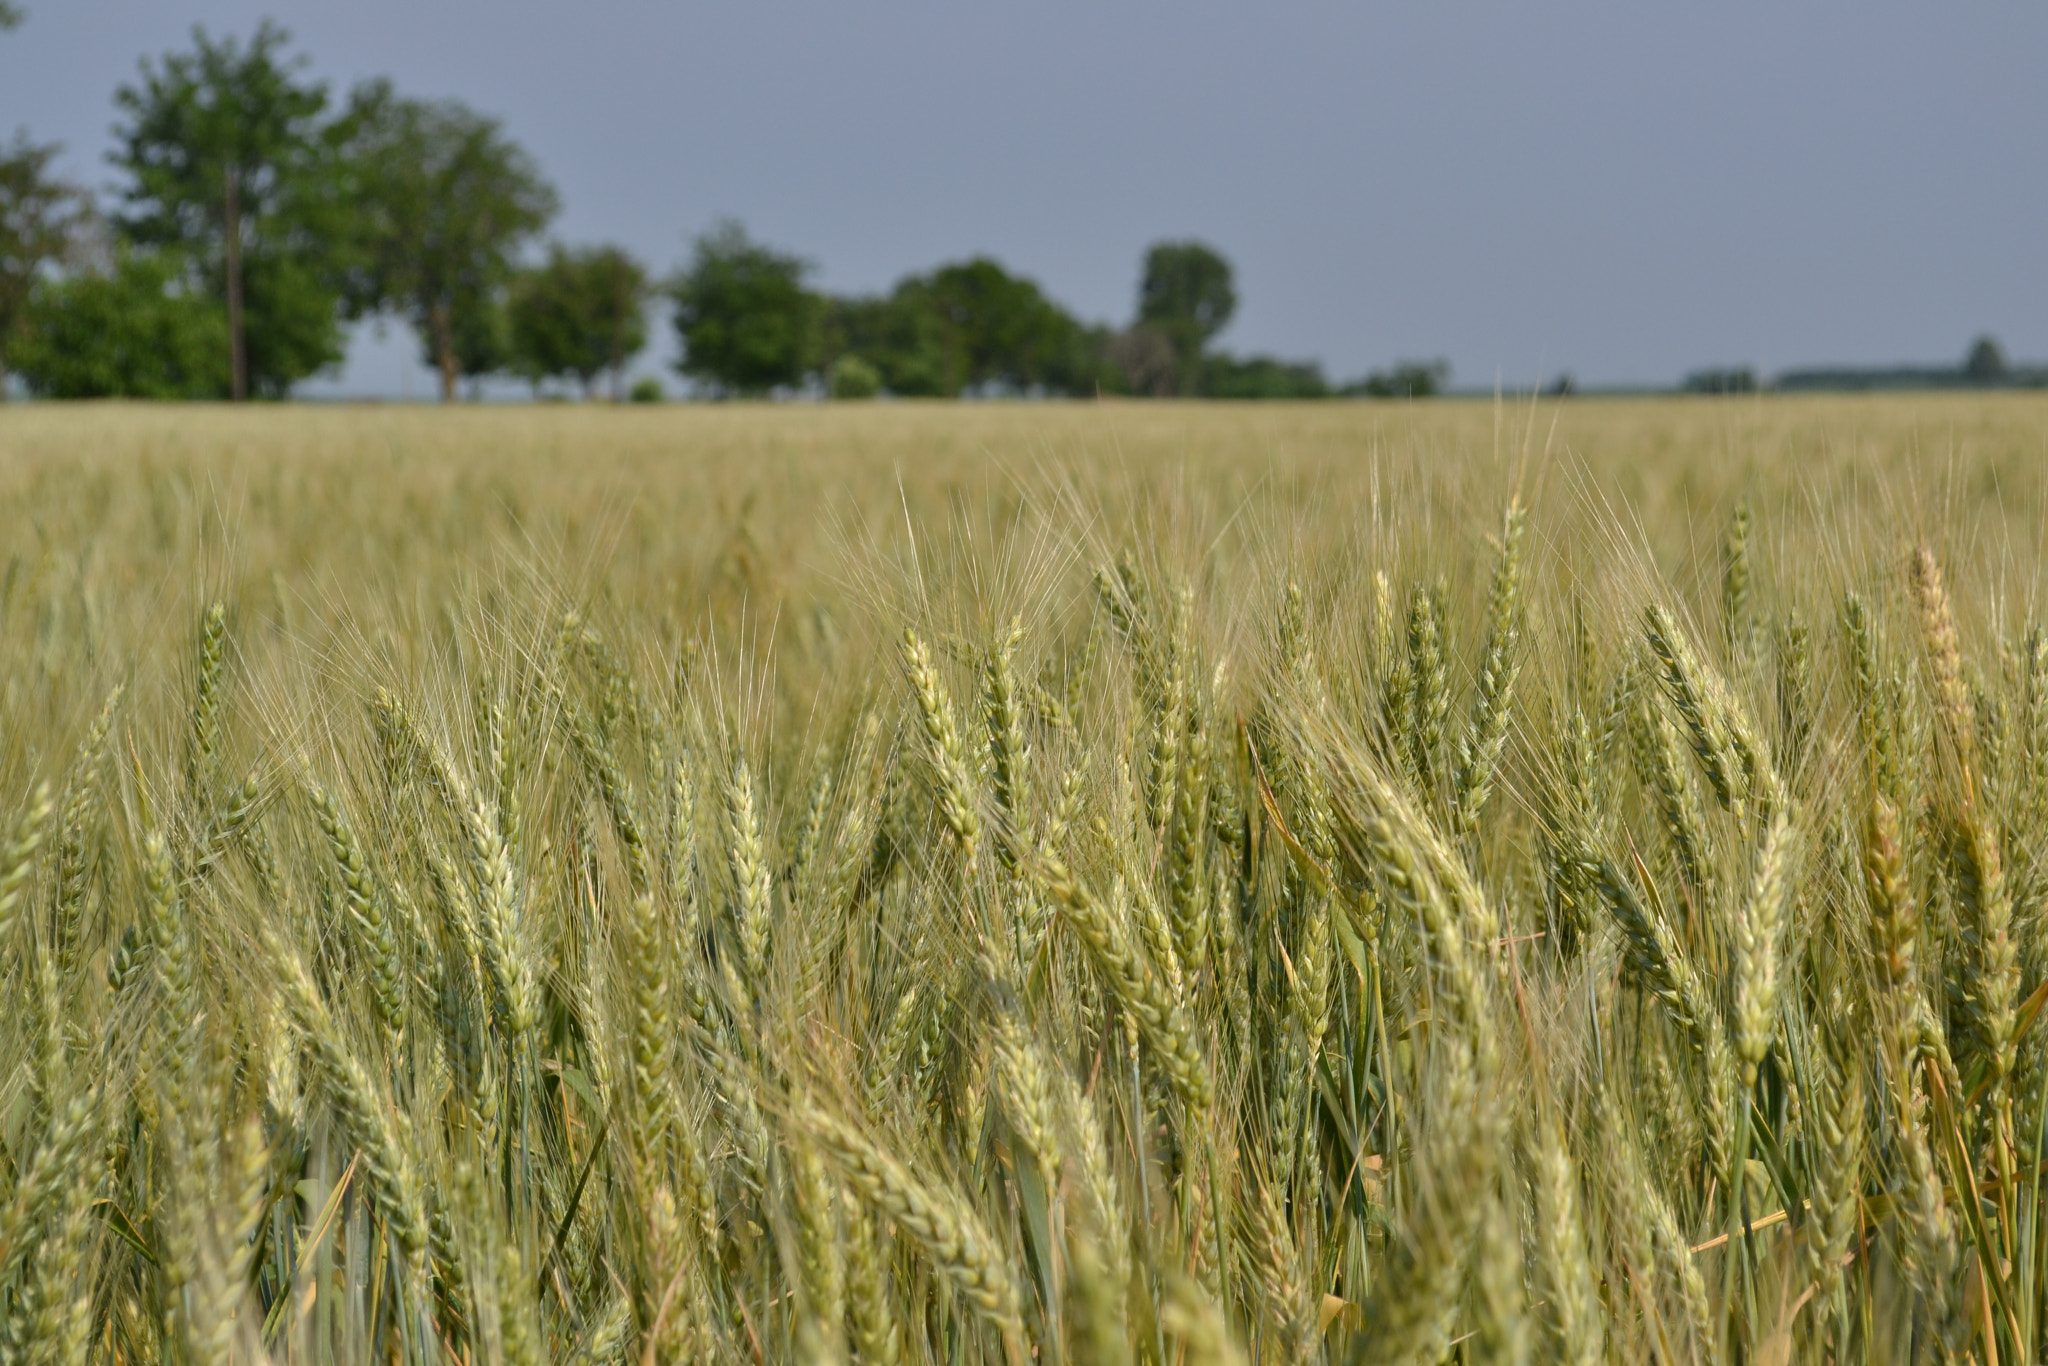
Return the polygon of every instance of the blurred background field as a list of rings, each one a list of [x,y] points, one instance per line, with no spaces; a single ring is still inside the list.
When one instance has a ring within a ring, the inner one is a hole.
[[[1355,531],[1373,516],[1373,489],[1430,492],[1428,506],[1383,504],[1379,517],[1410,526],[1475,494],[1520,490],[1539,512],[1585,528],[1609,516],[1637,526],[1667,568],[1678,568],[1697,521],[1718,522],[1736,498],[1750,498],[1783,536],[1852,516],[1887,524],[1893,534],[1953,537],[1965,553],[2034,558],[2048,483],[2048,397],[2024,394],[1887,396],[1249,404],[1047,403],[460,408],[352,406],[32,405],[0,410],[0,486],[16,561],[90,552],[125,573],[137,562],[192,573],[390,573],[445,551],[472,555],[523,545],[605,573],[704,573],[740,534],[755,538],[760,590],[774,594],[824,567],[834,528],[901,523],[904,504],[924,515],[957,501],[989,507],[1058,485],[1113,527],[1143,501],[1178,496],[1224,518],[1247,508],[1304,520],[1319,534]],[[126,520],[147,513],[146,537]]]
[[[99,692],[65,676],[86,658],[100,671],[148,670],[165,646],[180,650],[203,603],[229,599],[310,649],[441,610],[486,580],[537,589],[559,608],[612,613],[650,660],[719,644],[761,663],[800,710],[826,660],[871,662],[876,622],[904,604],[893,572],[865,573],[919,539],[925,575],[999,557],[1071,610],[1094,568],[1133,544],[1241,605],[1254,627],[1273,585],[1294,577],[1345,595],[1367,564],[1418,563],[1484,593],[1485,538],[1511,493],[1528,504],[1539,538],[1538,575],[1598,600],[1608,579],[1662,576],[1684,593],[1718,593],[1721,530],[1739,501],[1755,508],[1761,562],[1788,566],[1815,596],[1896,564],[1908,544],[1927,540],[2022,619],[2039,595],[2048,499],[2048,396],[2008,394],[1327,403],[945,403],[490,407],[35,404],[0,409],[0,525],[6,525],[2,631],[42,663],[41,705],[95,707]],[[18,673],[5,685],[13,708],[31,684]]]

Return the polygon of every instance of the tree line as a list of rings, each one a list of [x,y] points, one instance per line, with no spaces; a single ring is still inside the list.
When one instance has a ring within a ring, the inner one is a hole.
[[[697,391],[713,396],[822,391],[840,397],[1021,393],[1273,397],[1434,394],[1448,377],[1442,363],[1412,363],[1334,387],[1314,362],[1234,355],[1214,345],[1238,303],[1230,262],[1200,241],[1158,242],[1145,254],[1133,317],[1123,327],[1084,322],[1029,280],[984,255],[905,277],[884,295],[832,296],[812,288],[809,262],[758,242],[730,221],[697,238],[688,262],[662,278],[618,245],[569,245],[546,237],[561,200],[537,163],[496,120],[457,101],[413,98],[379,78],[338,94],[312,76],[284,30],[266,21],[245,41],[194,29],[191,48],[141,62],[136,78],[115,91],[117,187],[107,205],[53,173],[57,148],[20,134],[0,148],[0,396],[10,372],[43,397],[276,398],[342,359],[346,324],[370,317],[403,319],[449,401],[494,375],[621,398],[627,369],[649,342],[649,314],[665,310],[679,343],[678,369]],[[0,30],[21,22],[19,9],[0,0]],[[643,379],[636,396],[660,396],[659,383]]]

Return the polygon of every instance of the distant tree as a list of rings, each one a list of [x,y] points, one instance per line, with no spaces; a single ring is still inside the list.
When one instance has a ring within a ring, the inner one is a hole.
[[[140,245],[176,248],[203,286],[225,303],[231,396],[239,401],[254,392],[282,395],[291,384],[341,358],[338,300],[349,235],[338,143],[347,130],[326,118],[326,87],[298,79],[305,60],[285,58],[286,32],[265,21],[247,46],[194,29],[194,50],[142,63],[140,83],[119,88],[115,101],[125,116],[112,159],[129,177],[120,225]]]
[[[1198,241],[1158,242],[1147,250],[1139,292],[1137,321],[1156,330],[1172,344],[1180,365],[1181,393],[1195,393],[1200,377],[1200,360],[1208,344],[1231,321],[1237,302],[1230,262],[1212,248]]]
[[[1684,391],[1690,393],[1716,395],[1754,393],[1760,388],[1755,369],[1747,366],[1706,368],[1686,375],[1681,387]]]
[[[5,0],[0,0],[0,31],[6,31],[18,27],[24,20],[25,14],[18,6]]]
[[[1447,386],[1451,372],[1449,362],[1440,359],[1432,361],[1399,361],[1390,371],[1370,373],[1361,380],[1346,385],[1339,392],[1347,396],[1382,398],[1424,398],[1438,395]]]
[[[1569,370],[1560,373],[1547,385],[1543,386],[1541,392],[1543,397],[1561,398],[1575,395],[1578,391],[1578,385],[1575,377]]]
[[[452,101],[427,101],[397,96],[386,81],[359,86],[351,101],[350,156],[355,183],[361,248],[349,281],[349,302],[356,311],[394,310],[407,318],[420,338],[424,357],[438,372],[443,401],[454,399],[459,381],[478,361],[503,360],[478,343],[491,335],[491,312],[512,274],[517,253],[557,212],[558,198],[527,153],[503,134],[500,122]]]
[[[648,339],[643,309],[649,281],[644,267],[621,248],[609,246],[571,250],[557,244],[551,248],[545,264],[521,273],[514,282],[508,307],[515,367],[533,380],[572,375],[592,397],[598,376],[610,372],[614,399],[622,399],[624,367],[643,349]]]
[[[2005,379],[2009,371],[2008,361],[2001,345],[1993,336],[1985,335],[1976,339],[1969,350],[1962,368],[1964,378],[1970,383],[1980,385],[1994,385]]]
[[[922,292],[907,293],[901,285],[891,295],[829,299],[825,308],[821,357],[829,371],[847,357],[857,358],[874,371],[879,388],[900,397],[931,397],[957,394],[958,388],[947,390],[945,324]]]
[[[1329,396],[1330,386],[1319,365],[1312,362],[1290,362],[1267,356],[1236,357],[1211,355],[1206,361],[1200,389],[1202,396],[1221,399],[1281,400],[1288,399],[1319,399]]]
[[[15,364],[33,393],[52,398],[202,399],[227,397],[231,383],[226,318],[219,301],[191,290],[190,273],[172,255],[121,250],[108,266],[38,283],[29,306],[28,325],[15,349]]]
[[[452,336],[456,369],[468,385],[468,397],[473,401],[481,398],[481,383],[486,377],[513,369],[516,361],[511,333],[505,287],[500,287],[479,298],[465,299],[461,307],[453,311]],[[438,359],[423,337],[423,361],[440,372]]]
[[[1173,342],[1159,328],[1139,322],[1113,335],[1107,342],[1107,361],[1117,374],[1122,392],[1145,397],[1170,397],[1181,390],[1182,372],[1180,357]]]
[[[1035,281],[1010,273],[991,258],[981,257],[941,267],[924,277],[912,277],[897,287],[899,306],[927,306],[937,319],[942,393],[954,394],[971,387],[998,386],[1021,390],[1040,386],[1065,392],[1081,387],[1087,367],[1087,342],[1082,324],[1044,294]]]
[[[992,258],[979,257],[903,278],[887,297],[832,300],[827,310],[824,356],[828,364],[849,353],[869,364],[890,393],[907,396],[954,396],[971,389],[1043,390],[1058,393],[1086,393],[1097,387],[1102,369],[1100,340],[1029,278],[1011,273]]]
[[[54,145],[34,144],[19,134],[11,147],[0,147],[0,402],[5,400],[11,350],[25,328],[31,294],[48,269],[69,254],[88,213],[85,195],[50,175],[50,164],[59,149]]]
[[[633,383],[628,395],[629,401],[636,404],[658,404],[666,401],[666,393],[660,380],[652,376],[643,376]]]
[[[874,366],[857,354],[846,354],[833,361],[827,369],[827,390],[833,399],[858,400],[874,398],[882,388],[881,374]]]
[[[624,370],[645,347],[648,340],[646,305],[652,284],[646,267],[621,247],[603,246],[588,249],[582,259],[582,274],[595,328],[592,335],[601,342],[606,368],[611,374],[614,400],[624,400]]]
[[[668,292],[674,303],[674,324],[683,352],[676,369],[720,392],[753,395],[801,383],[820,363],[825,301],[805,287],[808,263],[754,242],[737,222],[727,221],[697,240],[691,265],[671,281]]]

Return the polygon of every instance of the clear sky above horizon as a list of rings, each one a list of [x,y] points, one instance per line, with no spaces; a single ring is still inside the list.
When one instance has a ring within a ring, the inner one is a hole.
[[[1242,306],[1222,345],[1320,360],[1339,379],[1407,357],[1448,357],[1459,385],[1529,386],[1567,369],[1583,384],[1669,383],[1697,366],[1957,361],[1975,334],[1994,333],[2014,358],[2048,360],[2048,5],[1350,4],[692,5],[596,0],[573,6],[518,0],[26,0],[28,23],[0,39],[0,131],[64,142],[70,177],[106,189],[114,90],[144,57],[187,46],[192,25],[242,35],[274,16],[333,88],[388,74],[405,93],[459,99],[501,118],[562,191],[561,238],[623,243],[661,271],[684,259],[690,239],[724,215],[815,262],[820,287],[869,292],[945,260],[990,253],[1090,320],[1127,319],[1143,247],[1161,237],[1200,236],[1234,260]],[[401,324],[357,336],[345,372],[307,391],[426,396],[432,384]],[[665,323],[641,370],[662,368],[672,349]]]

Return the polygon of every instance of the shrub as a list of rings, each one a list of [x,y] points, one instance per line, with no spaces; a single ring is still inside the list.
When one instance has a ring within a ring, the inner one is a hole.
[[[880,375],[874,367],[858,355],[844,355],[833,363],[828,374],[828,390],[833,399],[854,400],[875,398],[882,386]]]

